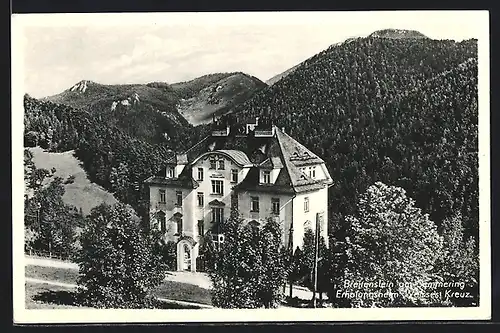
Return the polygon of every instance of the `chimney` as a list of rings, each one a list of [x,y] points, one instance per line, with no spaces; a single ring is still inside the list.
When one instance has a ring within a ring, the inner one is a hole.
[[[284,134],[285,132],[285,127],[282,127],[281,129]]]
[[[259,120],[259,117],[256,117],[255,120],[255,125],[258,126],[259,122],[258,124]]]

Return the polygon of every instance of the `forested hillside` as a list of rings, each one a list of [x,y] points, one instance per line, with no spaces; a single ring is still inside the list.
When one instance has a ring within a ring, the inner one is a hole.
[[[250,100],[234,108],[232,112],[237,113],[240,120],[249,120],[256,116],[270,116],[274,122],[325,160],[335,183],[330,192],[330,207],[333,225],[343,224],[343,217],[354,213],[360,194],[376,181],[402,186],[424,211],[439,225],[442,220],[454,212],[462,212],[467,234],[477,236],[478,215],[477,158],[477,40],[459,42],[421,38],[389,38],[371,37],[356,39],[348,43],[335,45],[311,58],[275,84],[259,92]]]
[[[145,140],[152,144],[164,143],[169,144],[171,137],[176,135],[176,131],[192,124],[208,123],[212,122],[212,114],[219,115],[226,113],[231,107],[248,99],[257,91],[263,88],[267,85],[256,78],[242,73],[218,73],[205,75],[186,82],[175,83],[171,85],[165,82],[153,82],[146,84],[132,84],[106,85],[87,80],[83,80],[59,94],[47,97],[42,100],[70,106],[76,109],[81,109],[99,116],[100,121],[116,126],[132,136]]]
[[[191,146],[200,139],[192,127],[178,127],[168,144],[162,145],[153,145],[132,136],[117,126],[103,121],[99,114],[93,114],[89,112],[50,102],[37,100],[26,95],[24,99],[25,147],[40,146],[51,151],[61,152],[75,149],[75,156],[82,162],[90,180],[102,186],[113,194],[118,200],[131,205],[143,216],[146,212],[146,207],[141,200],[148,200],[141,191],[141,185],[144,179],[156,173],[163,166],[170,148],[181,149]]]
[[[178,97],[167,83],[152,83],[145,85],[136,84],[132,85],[105,85],[83,80],[60,94],[43,99],[86,111],[98,117],[99,121],[119,128],[133,137],[142,139],[152,144],[163,143],[169,143],[172,138],[176,136],[177,131],[189,126],[188,122],[177,112],[176,105]]]

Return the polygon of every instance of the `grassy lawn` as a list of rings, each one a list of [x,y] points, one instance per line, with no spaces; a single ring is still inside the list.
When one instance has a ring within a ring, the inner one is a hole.
[[[46,267],[40,266],[25,266],[25,276],[27,277],[45,280],[61,282],[71,284],[76,284],[78,276],[78,270],[65,268]]]
[[[75,298],[74,289],[51,285],[49,284],[43,284],[27,282],[25,284],[25,305],[26,309],[64,309],[85,308],[78,305]]]
[[[156,297],[211,305],[211,296],[209,290],[190,284],[171,281],[164,281],[160,286],[155,289],[153,293]],[[61,282],[71,284],[75,284],[78,276],[78,271],[73,269],[37,266],[25,266],[25,276],[28,277],[44,280]],[[43,294],[46,297],[50,295],[43,293],[51,291],[59,294],[55,295],[51,295],[52,298],[56,296],[66,298],[72,298],[66,294],[72,289],[45,284],[37,284],[27,283],[26,286],[30,285],[33,290],[34,287],[41,289],[36,292]],[[66,306],[73,304],[67,300],[63,304]],[[28,307],[28,288],[26,294],[26,303]],[[173,308],[174,305],[169,304],[167,308]],[[31,296],[36,296],[31,289]]]
[[[90,307],[80,305],[77,294],[73,288],[67,288],[48,284],[25,282],[25,305],[26,309],[90,309]],[[154,308],[161,309],[198,309],[198,307],[161,302],[157,302]]]
[[[179,300],[188,302],[192,302],[210,305],[212,304],[211,299],[211,295],[210,290],[199,287],[195,285],[190,284],[171,281],[165,281],[152,293],[156,296],[160,298],[165,298],[175,300]]]

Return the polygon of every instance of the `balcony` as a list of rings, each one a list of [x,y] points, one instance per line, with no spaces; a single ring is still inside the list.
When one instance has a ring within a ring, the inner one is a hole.
[[[224,129],[222,129],[212,130],[212,136],[217,137],[225,137],[229,135],[230,130],[229,126]]]
[[[272,137],[274,134],[274,128],[270,128],[272,129],[255,129],[254,132],[254,136],[257,137]]]

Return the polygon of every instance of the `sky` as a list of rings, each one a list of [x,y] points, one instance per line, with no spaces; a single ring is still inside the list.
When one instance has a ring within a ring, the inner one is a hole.
[[[389,28],[417,30],[431,38],[460,40],[484,37],[488,20],[487,12],[456,11],[394,12],[278,12],[256,13],[196,13],[106,14],[35,14],[13,15],[13,35],[19,47],[13,48],[13,58],[20,60],[20,73],[12,73],[24,77],[23,91],[37,98],[58,94],[83,79],[105,84],[145,83],[155,81],[173,83],[188,80],[208,73],[241,71],[265,81],[334,44],[351,37],[364,37],[377,30]]]

